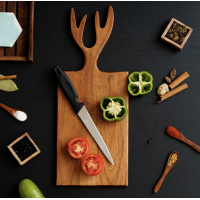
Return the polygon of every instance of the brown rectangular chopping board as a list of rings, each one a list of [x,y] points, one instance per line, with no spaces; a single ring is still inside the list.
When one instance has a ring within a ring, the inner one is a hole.
[[[74,10],[71,11],[71,23],[72,35],[77,43],[83,51],[85,56],[85,64],[82,70],[67,72],[66,73],[74,86],[78,94],[78,101],[84,103],[89,113],[98,129],[108,148],[114,161],[114,165],[111,164],[104,155],[93,138],[88,131],[74,110],[59,86],[57,89],[57,141],[57,174],[56,185],[75,186],[128,186],[128,132],[129,114],[121,121],[108,122],[103,119],[103,113],[100,107],[100,102],[102,98],[106,96],[113,97],[122,97],[125,101],[128,109],[129,107],[129,97],[127,88],[128,82],[128,72],[117,72],[109,73],[100,71],[97,66],[97,59],[111,32],[114,20],[114,15],[112,7],[110,5],[109,9],[107,21],[104,28],[100,28],[99,21],[98,12],[96,12],[95,19],[95,26],[97,35],[96,40],[96,44],[91,48],[85,48],[82,42],[82,36],[86,17],[85,15],[81,22],[79,28],[76,27]],[[95,176],[86,175],[81,168],[81,160],[76,160],[69,155],[67,150],[68,142],[75,137],[83,137],[87,139],[90,145],[90,149],[89,153],[99,154],[104,159],[104,169],[99,175]]]
[[[79,96],[79,102],[84,102],[85,105],[94,122],[102,136],[110,152],[114,162],[114,166],[109,162],[101,151],[96,143],[78,116],[73,109],[67,98],[59,86],[57,94],[58,95],[57,128],[57,176],[56,185],[69,185],[94,186],[98,185],[124,186],[128,186],[128,125],[129,119],[128,115],[121,121],[108,122],[103,119],[102,111],[100,107],[100,102],[103,97],[108,96],[112,97],[115,96],[119,96],[125,99],[128,109],[129,105],[128,91],[127,93],[128,72],[105,73],[98,70],[96,73],[90,73],[90,71],[84,70],[74,72],[66,72],[66,73],[72,82]],[[75,160],[68,154],[67,147],[68,142],[75,137],[83,137],[87,139],[90,145],[90,153],[95,153],[101,155],[104,161],[104,169],[98,176],[89,176],[84,173],[81,168],[81,160]]]

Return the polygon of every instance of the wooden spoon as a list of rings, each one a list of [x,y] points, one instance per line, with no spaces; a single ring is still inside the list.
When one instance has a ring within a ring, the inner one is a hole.
[[[5,80],[12,79],[16,79],[17,77],[17,75],[12,75],[10,76],[6,76],[0,77],[0,80]]]
[[[191,141],[189,140],[175,128],[171,126],[168,126],[166,129],[167,134],[170,135],[170,136],[175,138],[181,141],[186,143],[187,144],[192,147],[199,152],[200,152],[200,146],[199,146]],[[170,131],[169,128],[178,133],[178,135],[172,134],[174,133]]]
[[[175,152],[170,153],[170,155],[169,155],[165,170],[163,174],[157,184],[154,189],[154,193],[157,193],[161,186],[165,178],[168,173],[177,162],[179,158],[178,152],[174,151]],[[177,159],[174,163],[170,163],[170,159],[173,154],[177,153],[175,154],[177,154]]]
[[[0,102],[0,107],[4,109],[8,112],[15,118],[19,121],[25,121],[27,118],[28,117],[26,113],[22,111],[18,110],[8,107],[5,105],[1,103]]]

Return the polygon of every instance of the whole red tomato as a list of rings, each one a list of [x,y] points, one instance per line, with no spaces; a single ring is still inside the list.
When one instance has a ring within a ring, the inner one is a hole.
[[[81,166],[83,171],[88,175],[95,176],[102,172],[104,166],[104,162],[101,156],[100,156],[96,154],[89,154],[85,156],[82,161]]]
[[[68,151],[71,156],[76,159],[81,159],[88,154],[88,153],[90,149],[89,143],[88,142],[85,138],[81,137],[76,137],[72,139],[71,139],[68,144]]]

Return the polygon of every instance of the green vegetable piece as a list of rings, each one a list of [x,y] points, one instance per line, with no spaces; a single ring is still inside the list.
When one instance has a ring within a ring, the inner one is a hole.
[[[11,80],[0,80],[0,90],[7,91],[8,92],[12,92],[18,90],[18,88],[15,83]],[[0,77],[2,77],[4,76],[0,74]]]
[[[105,120],[110,122],[111,121],[120,120],[124,119],[127,114],[128,110],[127,111],[126,103],[124,99],[120,97],[105,97],[101,100],[100,105],[100,106],[103,111],[103,117]]]
[[[128,89],[129,92],[132,96],[145,95],[150,92],[153,88],[153,78],[151,74],[150,74],[146,71],[142,71],[140,72],[134,72],[129,75],[128,80],[129,80]]]
[[[41,191],[40,190],[36,185],[35,183],[28,179],[23,179],[19,184],[19,191],[21,198],[45,198]]]

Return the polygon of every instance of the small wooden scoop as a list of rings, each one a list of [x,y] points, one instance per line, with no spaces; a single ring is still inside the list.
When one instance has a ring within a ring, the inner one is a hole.
[[[168,173],[177,162],[179,157],[178,152],[174,151],[175,152],[170,153],[170,155],[169,155],[165,170],[163,174],[157,184],[154,189],[154,193],[157,193],[159,190],[165,178]],[[170,163],[170,158],[171,158],[173,154],[177,154],[177,159],[174,163]]]
[[[17,77],[17,75],[12,75],[10,76],[6,76],[0,77],[0,80],[5,80],[12,79],[16,79]]]
[[[15,118],[19,121],[21,121],[21,122],[26,120],[28,116],[27,115],[25,112],[11,108],[1,103],[0,102],[0,107],[4,109],[8,112]]]
[[[187,144],[192,147],[199,152],[200,152],[200,146],[199,146],[191,141],[189,140],[183,135],[175,128],[171,126],[168,126],[166,129],[167,134],[170,135],[170,136],[182,141],[183,142]]]

